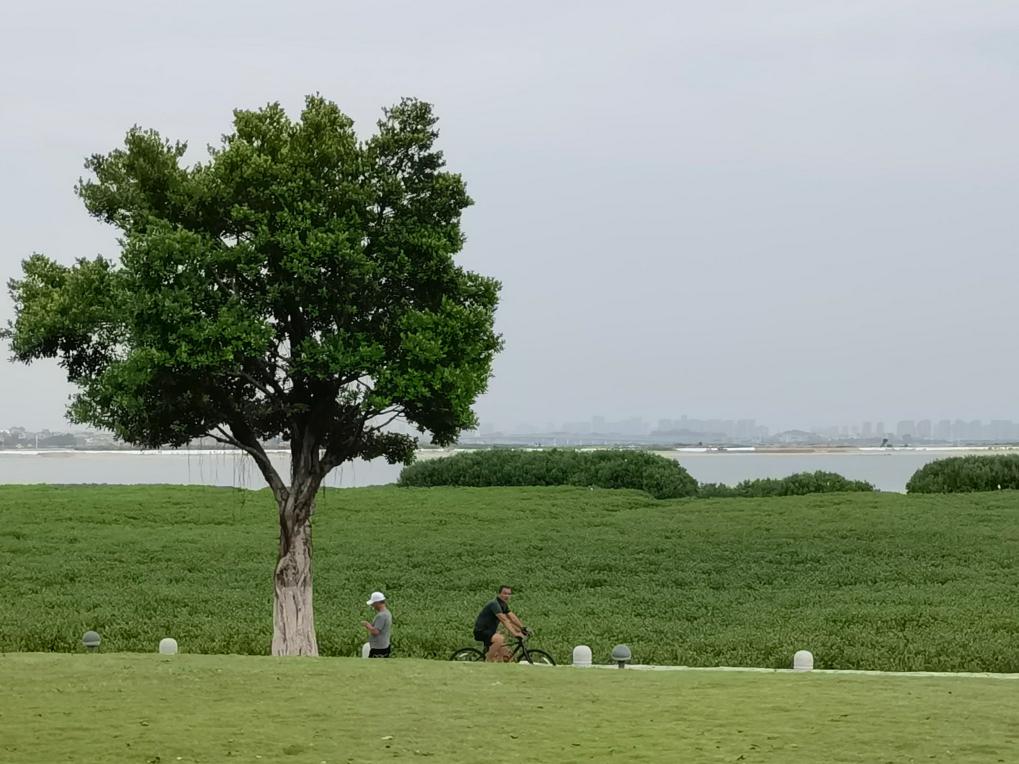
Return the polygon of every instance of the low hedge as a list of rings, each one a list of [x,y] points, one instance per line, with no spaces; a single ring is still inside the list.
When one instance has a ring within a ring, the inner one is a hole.
[[[696,496],[699,485],[680,464],[674,460],[646,452],[619,450],[580,451],[557,449],[530,451],[515,449],[494,449],[459,453],[452,456],[419,461],[403,469],[397,484],[416,487],[459,486],[483,487],[496,486],[588,486],[613,489],[624,488],[642,490],[658,499]]]
[[[400,486],[423,487],[454,486],[482,487],[499,486],[589,486],[613,489],[625,488],[642,490],[659,499],[690,497],[764,497],[802,495],[821,493],[874,491],[874,486],[867,482],[851,480],[832,472],[805,472],[778,479],[769,478],[744,481],[735,486],[709,483],[699,485],[677,461],[647,452],[620,450],[583,451],[556,449],[529,451],[517,449],[493,449],[458,453],[452,456],[419,461],[403,469],[398,482]]]
[[[874,491],[874,486],[868,482],[848,479],[836,473],[821,471],[797,473],[783,478],[765,478],[742,481],[735,486],[713,483],[701,484],[698,496],[703,498],[726,497],[766,497],[804,495],[822,493]]]
[[[982,455],[945,458],[929,463],[915,472],[907,484],[906,488],[908,493],[949,493],[991,491],[1002,489],[1019,489],[1019,454],[1007,454],[1005,455]]]

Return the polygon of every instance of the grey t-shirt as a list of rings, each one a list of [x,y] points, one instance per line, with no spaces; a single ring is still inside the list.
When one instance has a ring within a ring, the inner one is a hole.
[[[387,609],[377,613],[372,622],[372,626],[379,631],[378,635],[369,634],[369,645],[371,649],[384,649],[390,646],[390,636],[392,621],[392,613]]]

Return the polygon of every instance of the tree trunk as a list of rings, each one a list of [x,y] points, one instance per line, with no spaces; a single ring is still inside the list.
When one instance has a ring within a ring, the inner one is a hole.
[[[311,518],[313,499],[302,502],[298,497],[306,493],[302,491],[293,490],[280,507],[280,542],[274,578],[274,628],[271,652],[275,656],[318,655],[312,596],[312,547]]]

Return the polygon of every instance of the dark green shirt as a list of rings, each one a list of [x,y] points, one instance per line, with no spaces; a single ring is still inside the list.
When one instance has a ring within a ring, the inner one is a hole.
[[[500,622],[498,618],[499,613],[508,614],[510,611],[509,607],[500,599],[496,598],[486,604],[477,617],[474,628],[475,632],[489,634],[495,634]]]

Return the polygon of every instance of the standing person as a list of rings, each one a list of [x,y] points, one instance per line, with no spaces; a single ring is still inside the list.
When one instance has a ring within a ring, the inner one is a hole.
[[[381,591],[372,593],[366,604],[374,609],[376,614],[371,622],[362,621],[362,625],[369,633],[369,658],[389,658],[391,654],[391,637],[392,615],[387,606],[385,595]]]
[[[509,633],[518,638],[526,635],[526,629],[515,613],[510,610],[509,603],[513,588],[509,586],[504,585],[499,588],[497,597],[483,607],[476,620],[474,627],[474,639],[483,643],[487,662],[505,662],[509,660],[509,652],[505,647],[505,640],[502,634],[496,633],[501,623]]]

